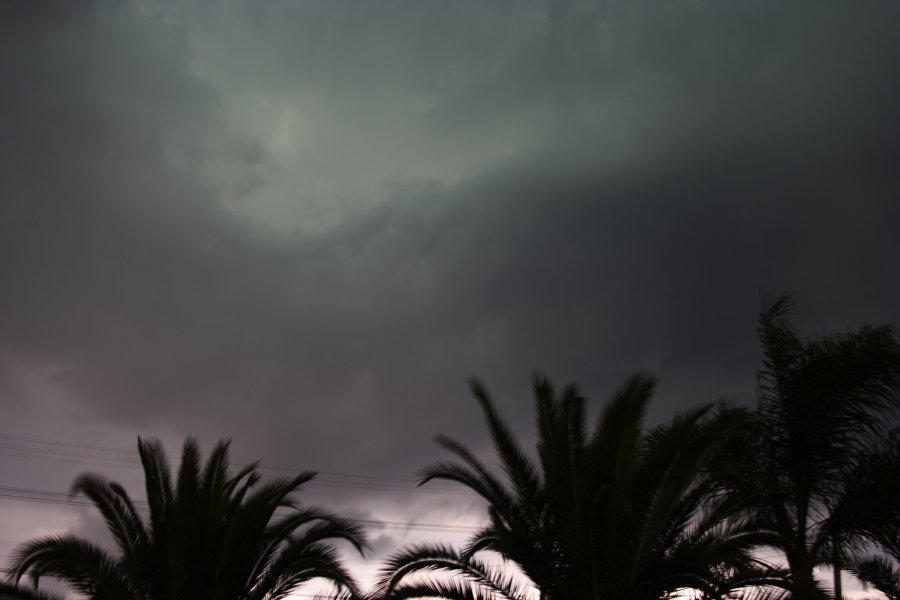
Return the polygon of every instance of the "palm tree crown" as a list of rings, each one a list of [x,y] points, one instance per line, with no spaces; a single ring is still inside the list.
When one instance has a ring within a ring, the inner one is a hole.
[[[788,588],[796,599],[816,598],[825,595],[812,574],[815,566],[830,565],[835,569],[835,597],[841,594],[839,574],[847,557],[847,537],[861,531],[860,516],[867,511],[850,510],[851,501],[858,502],[860,465],[868,461],[874,449],[885,440],[889,417],[897,408],[900,389],[900,346],[890,326],[868,326],[849,334],[801,338],[786,317],[794,302],[786,294],[762,312],[758,332],[765,356],[763,369],[759,375],[759,402],[756,432],[744,464],[744,492],[759,525],[774,532],[773,546],[784,552],[791,574]]]
[[[145,476],[149,517],[145,521],[123,487],[96,475],[83,475],[75,481],[72,492],[86,496],[101,513],[118,550],[114,554],[88,541],[69,535],[50,536],[27,543],[14,554],[12,569],[16,582],[28,574],[36,587],[41,576],[63,579],[71,588],[93,600],[187,600],[274,600],[285,596],[302,583],[314,577],[326,578],[340,588],[355,592],[355,584],[329,540],[344,539],[361,552],[366,544],[361,527],[317,507],[300,506],[291,498],[301,485],[315,477],[312,471],[263,483],[253,464],[232,475],[228,470],[228,442],[219,442],[203,466],[197,442],[189,437],[184,444],[180,467],[175,482],[164,451],[158,442],[137,441]]]
[[[628,380],[609,401],[590,432],[586,425],[585,402],[575,387],[569,386],[558,396],[547,379],[538,373],[533,380],[538,434],[536,462],[525,452],[497,412],[486,390],[475,381],[471,387],[481,406],[505,475],[505,481],[491,473],[467,448],[445,437],[438,441],[459,460],[437,464],[423,471],[421,483],[438,478],[462,483],[487,500],[490,521],[460,553],[446,546],[424,545],[409,548],[389,558],[380,578],[380,594],[389,597],[439,596],[449,598],[478,598],[496,594],[516,600],[527,596],[525,588],[475,556],[482,550],[494,551],[518,566],[538,589],[543,600],[613,598],[656,599],[679,588],[697,588],[712,596],[721,596],[731,588],[778,576],[757,563],[748,552],[758,541],[735,512],[729,499],[716,493],[720,486],[713,473],[718,455],[747,421],[744,412],[709,406],[699,407],[647,432],[642,424],[654,386],[654,379],[639,373]],[[434,570],[461,573],[464,579],[452,581],[421,575]]]

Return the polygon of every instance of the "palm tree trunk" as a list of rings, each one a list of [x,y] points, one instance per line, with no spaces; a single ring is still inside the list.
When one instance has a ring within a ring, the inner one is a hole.
[[[801,545],[798,543],[792,548],[785,548],[785,553],[791,573],[791,597],[795,600],[818,600],[822,597],[818,592],[818,590],[813,572],[813,561],[806,551],[805,545]]]
[[[834,596],[835,600],[843,600],[841,574],[840,547],[840,537],[834,534],[832,542],[833,583]]]

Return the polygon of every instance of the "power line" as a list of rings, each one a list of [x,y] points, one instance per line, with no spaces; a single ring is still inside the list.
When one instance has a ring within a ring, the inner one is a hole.
[[[135,469],[142,467],[140,461],[135,458],[133,452],[110,447],[60,442],[5,433],[0,433],[0,455],[16,458],[29,458],[48,461],[93,466]],[[473,492],[464,489],[435,487],[421,488],[412,480],[394,477],[326,471],[319,471],[318,474],[326,477],[311,481],[309,485],[314,486],[361,489],[381,491],[396,491],[431,494],[449,494],[475,496]],[[118,455],[120,457],[100,456],[41,448],[34,445],[51,446],[57,448],[83,450],[92,453],[104,453]],[[299,473],[302,469],[283,466],[262,466],[258,467],[260,471]],[[343,481],[333,478],[344,478],[361,479],[367,481]],[[2,443],[4,439],[20,445]]]
[[[0,438],[3,438],[30,443],[37,443],[54,446],[63,447],[70,447],[106,452],[123,454],[132,457],[134,452],[118,448],[114,448],[102,446],[95,446],[62,442],[51,440],[28,437],[5,433],[0,433]]]
[[[26,502],[58,504],[80,507],[94,507],[93,503],[86,499],[77,497],[73,497],[66,493],[30,488],[0,486],[0,499]],[[469,533],[481,529],[476,526],[455,525],[436,523],[420,523],[409,521],[393,521],[373,519],[355,519],[361,524],[388,530],[407,530],[426,531],[440,533]],[[136,509],[141,512],[149,512],[149,508],[145,500],[136,499],[132,501]]]

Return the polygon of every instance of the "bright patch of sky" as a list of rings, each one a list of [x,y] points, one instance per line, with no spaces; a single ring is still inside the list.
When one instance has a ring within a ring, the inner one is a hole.
[[[452,185],[536,145],[543,133],[539,123],[522,122],[518,117],[488,120],[476,113],[463,118],[460,111],[470,105],[473,80],[489,79],[510,52],[506,45],[522,43],[516,35],[511,42],[475,39],[485,52],[481,62],[470,63],[475,75],[462,63],[476,57],[460,56],[441,46],[457,40],[436,32],[431,56],[423,56],[417,39],[383,36],[370,31],[354,12],[336,8],[333,15],[323,17],[321,7],[307,7],[336,28],[353,29],[358,46],[342,49],[321,32],[309,30],[304,9],[253,13],[218,11],[198,12],[186,22],[192,71],[216,92],[220,122],[233,136],[221,142],[218,151],[207,152],[202,167],[225,192],[222,196],[230,209],[252,223],[285,232],[318,233],[339,224],[349,215],[378,205],[406,186]],[[419,24],[429,29],[438,25],[436,14]],[[290,21],[297,29],[291,32],[279,19]],[[228,50],[235,46],[245,49],[238,55]]]

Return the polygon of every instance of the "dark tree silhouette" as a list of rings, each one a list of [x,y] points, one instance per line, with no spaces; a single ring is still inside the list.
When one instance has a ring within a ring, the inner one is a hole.
[[[497,412],[485,388],[475,381],[471,387],[483,411],[506,481],[490,472],[469,450],[451,439],[441,437],[438,442],[457,457],[458,461],[440,463],[425,470],[420,483],[436,478],[465,484],[488,502],[490,521],[461,552],[442,545],[418,545],[390,556],[380,576],[378,594],[389,599],[432,596],[473,600],[497,595],[514,600],[525,598],[526,587],[478,557],[480,551],[493,551],[517,565],[540,591],[542,600],[595,599],[656,599],[682,588],[700,589],[709,597],[720,597],[738,586],[769,583],[783,575],[754,559],[749,551],[762,541],[736,511],[728,496],[719,494],[718,456],[747,422],[745,412],[708,405],[683,413],[668,423],[645,432],[643,425],[646,407],[654,390],[654,379],[642,374],[633,376],[610,398],[591,431],[587,431],[584,398],[570,385],[558,396],[547,379],[538,373],[533,380],[538,436],[537,463],[526,453]],[[455,580],[434,576],[439,573],[463,575]]]
[[[48,592],[34,589],[30,587],[0,581],[0,600],[63,600],[58,596]]]
[[[321,576],[341,588],[356,593],[355,585],[330,541],[344,539],[361,552],[366,544],[361,527],[317,507],[298,506],[291,496],[315,475],[309,471],[288,479],[275,479],[262,484],[253,464],[232,475],[228,470],[228,442],[219,442],[203,466],[198,445],[191,437],[184,444],[180,468],[175,483],[161,444],[139,440],[138,447],[145,475],[149,516],[146,523],[122,486],[95,475],[85,475],[76,480],[72,493],[86,496],[102,514],[118,550],[113,554],[90,542],[71,535],[56,535],[26,543],[15,552],[11,568],[16,582],[28,574],[36,588],[41,577],[61,578],[75,591],[93,600],[183,600],[272,600],[283,597],[307,580]]]
[[[863,582],[877,589],[891,600],[900,600],[900,442],[892,435],[884,447],[877,447],[861,455],[849,474],[843,499],[831,517],[838,525],[848,550],[846,563],[847,569]]]
[[[897,409],[900,386],[900,347],[892,329],[886,326],[867,326],[854,333],[801,338],[786,317],[794,303],[787,294],[762,311],[758,330],[765,357],[763,370],[759,374],[759,401],[755,435],[744,464],[743,493],[758,526],[773,532],[772,545],[783,552],[791,571],[787,586],[794,598],[806,600],[826,596],[812,573],[816,566],[834,567],[834,593],[841,597],[840,572],[844,569],[853,536],[859,531],[859,524],[848,518],[854,483],[853,475],[865,454],[884,440],[889,417]]]

